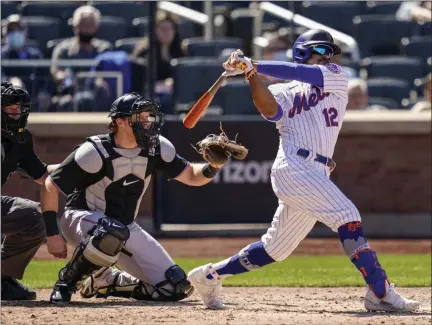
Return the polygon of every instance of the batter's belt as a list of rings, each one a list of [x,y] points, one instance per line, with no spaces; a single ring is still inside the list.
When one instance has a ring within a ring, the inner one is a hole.
[[[330,158],[328,158],[319,154],[314,155],[316,156],[314,160],[327,166],[328,167],[329,167],[331,173],[334,169],[335,169],[336,165],[335,161]],[[310,151],[305,149],[298,149],[297,154],[297,155],[302,157],[304,158],[308,158],[310,154]]]

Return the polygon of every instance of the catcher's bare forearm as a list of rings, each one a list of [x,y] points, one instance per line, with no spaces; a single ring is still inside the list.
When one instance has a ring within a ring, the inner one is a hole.
[[[257,109],[261,114],[267,118],[272,118],[278,114],[278,106],[276,101],[274,97],[270,91],[262,81],[260,77],[256,74],[250,78],[249,82],[252,94],[253,101]]]
[[[55,236],[59,234],[59,230],[57,224],[57,215],[59,202],[58,198],[59,194],[59,191],[56,186],[51,180],[50,177],[47,177],[44,183],[41,187],[40,199],[42,215],[44,219],[46,230],[47,237]]]
[[[210,182],[214,178],[208,178],[203,175],[203,168],[205,168],[207,164],[203,163],[191,163],[182,174],[181,174],[175,179],[178,181],[190,186],[202,186]]]

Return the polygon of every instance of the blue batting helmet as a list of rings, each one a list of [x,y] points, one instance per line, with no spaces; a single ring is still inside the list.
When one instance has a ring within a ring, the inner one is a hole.
[[[293,46],[293,52],[292,56],[294,62],[303,63],[309,59],[312,55],[314,48],[320,45],[327,47],[332,51],[334,55],[340,54],[341,50],[339,46],[335,44],[333,38],[330,33],[326,31],[318,29],[314,29],[305,32],[300,35],[295,42]],[[320,52],[316,51],[314,52],[325,54]]]

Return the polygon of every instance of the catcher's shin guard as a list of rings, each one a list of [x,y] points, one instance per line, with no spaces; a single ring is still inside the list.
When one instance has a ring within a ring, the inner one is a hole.
[[[99,220],[98,224],[88,233],[92,236],[81,243],[75,250],[72,258],[67,264],[59,273],[59,279],[56,283],[50,301],[53,303],[68,303],[71,299],[72,295],[83,280],[89,275],[103,267],[108,267],[114,265],[118,258],[119,253],[124,250],[124,244],[128,239],[130,235],[129,229],[118,221],[106,217]]]
[[[135,282],[121,285],[117,283],[118,276],[114,278],[111,285],[98,289],[96,297],[101,298],[106,298],[110,296],[128,298],[132,298],[137,300],[156,301],[180,301],[190,296],[193,292],[193,288],[188,280],[184,271],[177,265],[172,265],[165,273],[166,280],[160,282],[154,285],[149,284],[138,280]],[[86,280],[87,283],[90,280]]]

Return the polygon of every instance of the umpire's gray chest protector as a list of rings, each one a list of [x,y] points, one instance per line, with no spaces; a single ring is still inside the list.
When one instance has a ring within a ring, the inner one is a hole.
[[[93,136],[88,138],[96,147],[103,159],[103,167],[99,174],[98,181],[87,187],[85,191],[85,199],[89,210],[102,212],[107,216],[116,219],[126,225],[130,224],[136,218],[142,198],[149,184],[154,167],[154,156],[149,156],[146,151],[139,148],[131,149],[122,149],[114,147],[108,135],[106,136]]]

